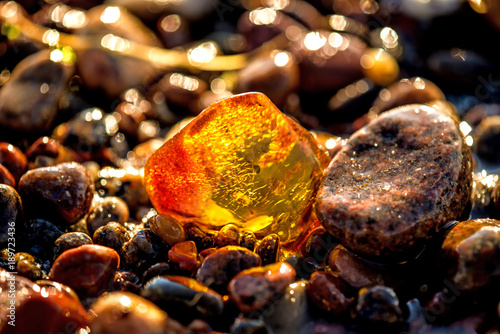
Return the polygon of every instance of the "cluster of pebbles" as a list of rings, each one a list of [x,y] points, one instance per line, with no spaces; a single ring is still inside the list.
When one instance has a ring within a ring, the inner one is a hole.
[[[107,8],[117,8],[118,1],[70,1],[63,3],[20,1],[32,22],[77,35],[114,34],[144,44],[187,51],[195,39],[214,39],[224,53],[248,52],[281,33],[291,40],[285,51],[256,56],[239,72],[163,72],[145,62],[98,49],[65,50],[73,59],[69,63],[52,61],[52,51],[37,42],[15,34],[15,27],[2,24],[0,40],[0,305],[0,333],[69,333],[73,334],[138,333],[270,333],[496,333],[500,332],[500,185],[498,178],[500,131],[500,97],[496,59],[478,41],[442,37],[441,28],[454,23],[459,32],[466,28],[492,39],[500,36],[500,20],[493,1],[487,2],[491,9],[482,16],[481,1],[450,1],[450,5],[431,10],[422,2],[402,1],[401,8],[387,7],[387,2],[347,0],[287,1],[283,10],[266,9],[275,16],[267,24],[261,4],[270,7],[280,4],[225,1],[146,2],[131,0],[110,25],[102,18]],[[331,158],[307,212],[309,227],[297,240],[282,241],[278,232],[260,236],[240,225],[230,223],[213,230],[193,221],[181,222],[154,209],[143,181],[144,166],[151,155],[186,124],[186,117],[194,117],[216,100],[247,91],[263,91],[282,111],[311,131],[320,150]],[[390,60],[375,59],[376,69],[368,72],[362,65],[378,46],[402,65],[399,74]],[[86,15],[85,27],[65,26],[61,17],[73,10]],[[392,27],[393,47],[386,46],[386,25]],[[300,45],[324,40],[330,43],[304,48]],[[329,24],[318,19],[333,13]],[[337,28],[343,17],[347,32]],[[427,75],[439,85],[416,75]],[[7,6],[1,2],[0,15]]]

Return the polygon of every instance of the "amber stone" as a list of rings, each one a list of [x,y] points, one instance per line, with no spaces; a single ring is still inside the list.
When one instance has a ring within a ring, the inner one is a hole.
[[[307,228],[307,224],[299,224],[300,219],[310,206],[320,182],[323,170],[329,159],[318,147],[313,137],[303,128],[280,112],[265,95],[258,93],[248,93],[234,96],[211,105],[152,155],[145,166],[145,183],[152,202],[158,212],[170,215],[182,223],[193,221],[206,228],[215,229],[230,223],[251,231],[261,237],[270,233],[277,233],[283,242],[294,240]]]
[[[377,261],[395,260],[414,256],[437,231],[450,221],[459,219],[469,200],[472,189],[472,166],[470,149],[465,143],[455,121],[437,109],[422,105],[409,105],[388,111],[354,134],[335,157],[325,173],[325,178],[318,194],[316,212],[324,227],[338,239],[345,247],[365,256],[377,257]]]
[[[190,271],[196,270],[199,265],[198,257],[198,253],[194,241],[183,241],[185,242],[180,242],[174,245],[170,251],[169,249],[168,256],[169,260],[178,264],[180,269]]]

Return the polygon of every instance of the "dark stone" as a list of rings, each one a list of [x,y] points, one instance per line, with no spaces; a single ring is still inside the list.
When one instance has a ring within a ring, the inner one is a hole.
[[[346,314],[350,308],[352,303],[352,299],[346,296],[346,292],[348,289],[340,279],[326,272],[316,272],[311,275],[307,291],[309,298],[313,301],[316,306],[334,316]]]
[[[214,238],[215,234],[212,232],[207,232],[202,229],[195,224],[189,223],[184,225],[184,228],[187,240],[193,240],[196,244],[198,251],[201,251],[214,246]]]
[[[118,271],[115,275],[113,282],[113,290],[134,292],[132,293],[140,294],[140,280],[138,276],[134,273],[129,271]]]
[[[127,205],[121,198],[114,196],[109,196],[104,198],[103,198],[98,201],[94,201],[94,204],[86,220],[87,224],[87,228],[90,234],[93,235],[95,231],[99,228],[104,226],[108,223],[113,222],[124,224],[129,218],[129,210]]]
[[[276,234],[269,234],[262,239],[259,244],[255,249],[255,253],[259,255],[262,261],[262,265],[267,265],[276,262],[278,258],[278,254],[280,249],[280,237]]]
[[[399,305],[399,301],[393,290],[387,287],[378,285],[370,288],[361,289],[359,293],[358,300],[355,310],[355,317],[361,326],[373,329],[379,329],[384,328],[388,330],[392,330],[400,328],[404,321],[402,311]]]
[[[150,280],[155,277],[158,276],[168,275],[172,274],[172,270],[170,265],[166,262],[160,262],[153,265],[144,272],[142,279],[142,283],[145,284]]]
[[[478,157],[490,163],[497,164],[500,162],[500,116],[496,115],[497,116],[488,116],[481,121],[474,132],[474,144],[472,148],[474,153],[476,153]]]
[[[27,159],[23,152],[17,147],[5,142],[0,142],[0,164],[6,167],[13,176],[16,182],[17,183],[22,175],[24,174],[27,169],[28,165]]]
[[[124,244],[130,239],[127,229],[122,225],[116,222],[111,222],[103,226],[99,227],[95,232],[92,239],[94,243],[111,248],[121,254],[122,249]]]
[[[7,243],[9,238],[16,238],[16,225],[20,224],[22,220],[23,214],[23,209],[21,199],[16,190],[10,186],[2,184],[0,184],[0,245],[3,245]]]
[[[71,163],[62,163],[52,167],[39,168],[29,171],[22,176],[19,185],[19,193],[23,201],[24,208],[33,216],[37,218],[45,218],[62,225],[70,225],[75,223],[86,215],[90,207],[92,201],[94,189],[92,178],[86,169],[78,163],[73,162]]]
[[[49,221],[42,219],[32,219],[27,221],[19,232],[21,232],[22,238],[20,242],[22,249],[38,258],[49,259],[53,260],[54,252],[54,243],[63,233],[58,227]]]
[[[52,158],[58,158],[59,154],[60,145],[58,141],[50,137],[45,136],[36,140],[32,145],[27,148],[26,153],[26,158],[31,161],[34,161],[36,157],[40,155]]]
[[[240,228],[233,224],[227,224],[222,227],[218,232],[215,237],[214,243],[216,247],[222,247],[232,245],[239,246],[241,237],[240,234]]]
[[[252,231],[246,230],[245,230],[241,233],[240,246],[249,249],[250,251],[254,251],[257,240],[255,235]]]
[[[391,260],[411,257],[442,227],[450,221],[459,219],[469,201],[472,188],[472,166],[470,149],[464,142],[456,123],[452,119],[432,108],[421,105],[410,105],[387,112],[353,135],[328,167],[317,197],[316,212],[324,227],[350,249],[363,255]]]
[[[262,265],[261,264],[261,260],[259,256],[245,248],[237,246],[227,246],[217,250],[213,253],[206,257],[202,263],[200,268],[197,273],[196,279],[217,292],[224,293],[230,280],[237,274],[243,270]]]
[[[142,272],[153,264],[162,261],[166,260],[167,251],[167,247],[158,236],[150,231],[150,229],[143,229],[138,232],[127,242],[124,245],[121,253],[124,266],[136,273],[142,275]]]
[[[93,244],[92,240],[89,235],[81,232],[69,232],[61,235],[54,243],[54,260],[65,251],[69,249],[75,248],[87,244]]]

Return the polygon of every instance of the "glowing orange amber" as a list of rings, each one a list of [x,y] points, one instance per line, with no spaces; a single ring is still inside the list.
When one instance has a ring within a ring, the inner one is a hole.
[[[307,229],[307,223],[300,219],[310,206],[318,187],[323,170],[329,162],[329,158],[318,147],[313,137],[297,123],[280,112],[265,95],[258,93],[247,93],[225,99],[211,105],[154,153],[145,166],[145,184],[154,207],[161,213],[169,215],[183,223],[195,221],[204,228],[218,229],[229,222],[252,231],[259,237],[276,232],[284,242],[292,241]]]

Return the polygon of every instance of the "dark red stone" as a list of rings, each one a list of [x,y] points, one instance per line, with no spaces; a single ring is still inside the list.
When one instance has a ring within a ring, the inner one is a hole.
[[[368,125],[354,134],[340,152],[335,156],[327,170],[317,197],[316,212],[324,227],[350,249],[366,256],[375,256],[389,259],[409,257],[411,252],[420,249],[425,242],[449,221],[459,219],[469,200],[472,189],[472,166],[470,149],[464,142],[456,123],[449,117],[432,108],[421,105],[409,105],[384,113]]]
[[[228,290],[231,297],[240,311],[246,313],[250,313],[259,310],[274,298],[283,292],[285,288],[295,280],[296,273],[292,266],[285,262],[280,262],[261,267],[256,267],[245,270],[241,272],[232,279],[228,286]]]
[[[0,163],[7,168],[17,182],[27,169],[28,164],[27,159],[23,152],[15,146],[5,142],[0,142]]]
[[[112,287],[114,277],[120,262],[120,256],[112,249],[107,247],[96,245],[84,245],[64,252],[55,260],[49,275],[50,279],[67,285],[74,289],[80,296],[96,296],[108,290]]]
[[[0,165],[0,184],[4,184],[15,188],[16,184],[16,182],[13,176],[7,168],[1,164]]]
[[[49,137],[45,136],[36,140],[26,151],[26,156],[30,161],[34,160],[36,156],[41,155],[53,158],[57,158],[59,154],[59,145],[60,145],[58,141]]]
[[[24,207],[32,214],[39,218],[46,218],[55,222],[69,225],[75,223],[86,215],[90,207],[93,196],[94,186],[92,178],[84,166],[74,162],[72,163],[64,163],[51,167],[39,168],[29,171],[22,176],[19,183],[19,193],[23,201]]]
[[[197,273],[196,278],[210,288],[218,292],[225,292],[228,283],[235,275],[242,271],[253,267],[260,266],[261,260],[258,255],[245,248],[238,246],[227,246],[217,250],[205,258],[200,268]]]
[[[311,275],[310,282],[307,288],[309,298],[313,301],[316,306],[334,316],[346,313],[349,309],[352,303],[352,299],[346,297],[345,292],[348,290],[340,279],[326,272],[316,272]]]

